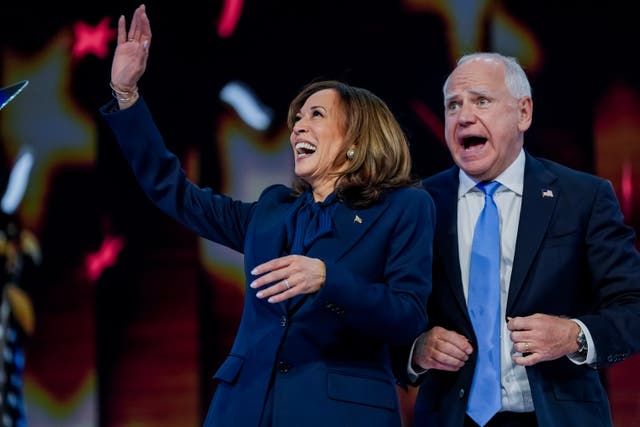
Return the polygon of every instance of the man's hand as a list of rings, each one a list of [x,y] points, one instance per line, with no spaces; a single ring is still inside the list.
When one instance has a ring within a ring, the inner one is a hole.
[[[554,360],[577,351],[578,347],[576,340],[581,327],[575,322],[567,318],[552,316],[544,314],[535,314],[530,316],[509,318],[507,326],[511,332],[510,336],[515,351],[522,354],[521,356],[515,355],[511,357],[517,365],[530,366],[543,361]]]
[[[419,336],[415,346],[412,363],[416,371],[428,369],[438,369],[448,371],[457,371],[465,364],[473,350],[473,348],[466,337],[455,332],[437,326]]]

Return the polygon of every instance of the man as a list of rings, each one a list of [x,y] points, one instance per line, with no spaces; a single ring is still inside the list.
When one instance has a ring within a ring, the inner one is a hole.
[[[457,166],[422,181],[436,203],[437,227],[434,245],[433,291],[428,304],[430,328],[415,341],[409,371],[421,384],[415,404],[415,427],[512,426],[525,427],[612,426],[607,396],[595,368],[607,367],[640,350],[640,256],[634,246],[634,232],[625,225],[610,182],[531,156],[523,150],[524,134],[531,124],[533,107],[529,82],[516,60],[494,53],[478,53],[462,57],[444,85],[446,143]],[[490,273],[488,257],[477,261],[474,227],[486,205],[487,215],[496,210],[496,272]],[[478,283],[495,276],[496,290],[478,290]],[[494,302],[471,308],[471,299],[481,299],[494,292]],[[485,195],[477,185],[484,188],[495,180],[495,193]],[[490,318],[489,327],[478,323],[483,316]],[[488,332],[495,326],[495,341]]]

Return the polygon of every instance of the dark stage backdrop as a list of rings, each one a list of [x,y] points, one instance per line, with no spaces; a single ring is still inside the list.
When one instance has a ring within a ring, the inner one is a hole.
[[[442,84],[457,55],[478,50],[495,50],[518,57],[531,78],[535,108],[534,123],[524,142],[530,152],[612,180],[628,224],[640,230],[640,70],[636,46],[640,36],[635,14],[621,1],[584,2],[399,0],[393,1],[234,0],[163,2],[150,0],[146,4],[154,35],[147,72],[139,86],[171,148],[179,155],[191,180],[242,199],[253,200],[267,184],[291,182],[292,158],[285,121],[288,102],[304,84],[318,78],[335,78],[368,88],[388,102],[409,136],[416,176],[427,176],[452,164],[442,138]],[[156,210],[139,190],[110,133],[98,115],[98,108],[110,99],[109,75],[118,15],[132,16],[136,1],[36,2],[14,0],[2,8],[0,79],[2,87],[27,78],[31,84],[0,112],[1,182],[6,187],[10,172],[25,151],[34,157],[25,193],[12,219],[38,239],[41,257],[22,281],[36,319],[34,333],[25,341],[26,363],[23,386],[30,426],[198,426],[202,421],[214,386],[210,378],[230,348],[243,304],[242,256],[195,237]],[[640,359],[634,357],[602,373],[610,393],[616,427],[640,425]],[[410,408],[415,391],[399,392],[406,409],[405,426],[412,426]]]

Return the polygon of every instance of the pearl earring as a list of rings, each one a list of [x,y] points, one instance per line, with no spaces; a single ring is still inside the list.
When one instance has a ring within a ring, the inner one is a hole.
[[[353,149],[349,149],[346,154],[347,158],[349,159],[353,159],[355,156],[355,150]]]

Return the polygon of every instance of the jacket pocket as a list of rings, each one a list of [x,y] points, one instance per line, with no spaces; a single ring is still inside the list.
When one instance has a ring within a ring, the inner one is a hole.
[[[213,378],[218,379],[225,382],[230,384],[234,384],[238,377],[244,363],[244,358],[238,355],[232,355],[229,355],[214,375]]]
[[[329,371],[327,376],[328,394],[329,398],[336,400],[353,403],[383,408],[395,411],[398,405],[395,385],[388,380],[381,378],[370,377],[359,375],[355,375],[342,371]]]

